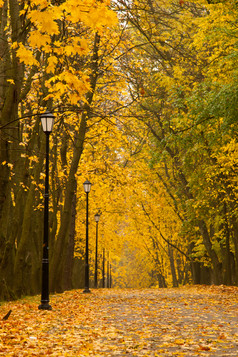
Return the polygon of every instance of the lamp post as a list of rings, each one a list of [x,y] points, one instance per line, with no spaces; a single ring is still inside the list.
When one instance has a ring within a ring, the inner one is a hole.
[[[91,187],[91,183],[87,180],[86,180],[83,185],[84,186],[84,190],[86,194],[86,240],[85,259],[85,288],[83,292],[85,293],[89,293],[91,292],[89,288],[89,270],[88,249],[89,251],[88,242],[88,195],[90,191]]]
[[[109,277],[109,288],[113,287],[112,286],[112,275],[111,273],[112,269],[111,264],[110,262],[110,266]]]
[[[102,275],[102,288],[105,288],[105,248],[103,248],[103,260]]]
[[[48,254],[49,246],[48,248],[49,226],[49,221],[48,217],[49,209],[49,136],[52,131],[55,117],[48,111],[47,111],[39,117],[41,117],[42,128],[46,136],[46,160],[45,183],[44,206],[44,228],[43,247],[42,270],[42,284],[41,303],[38,308],[44,310],[52,310],[52,308],[49,304],[49,263]]]
[[[107,268],[107,288],[110,288],[110,266],[109,257],[109,253],[108,251],[108,255]]]
[[[96,215],[95,213],[94,219],[95,217],[96,227],[96,239],[95,256],[95,270],[94,283],[94,287],[97,288],[97,266],[98,250],[98,223],[100,218],[100,214],[98,212]]]

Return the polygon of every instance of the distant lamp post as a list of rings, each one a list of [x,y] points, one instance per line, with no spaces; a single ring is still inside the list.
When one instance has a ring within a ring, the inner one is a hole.
[[[86,293],[90,293],[89,284],[89,261],[88,257],[89,253],[88,240],[88,195],[90,191],[91,187],[91,183],[87,180],[86,180],[83,185],[84,186],[84,190],[86,194],[86,240],[85,259],[85,288],[83,292]]]
[[[109,255],[109,251],[108,253],[107,268],[107,288],[110,288],[110,266]]]
[[[112,271],[111,262],[110,265],[109,278],[109,288],[113,287],[112,286]]]
[[[97,277],[98,260],[98,223],[100,218],[100,214],[98,212],[96,215],[95,213],[94,219],[95,217],[96,227],[96,239],[95,256],[95,271],[94,282],[94,286],[96,289],[98,284]]]
[[[44,310],[52,310],[52,308],[49,304],[49,263],[48,254],[49,246],[48,248],[49,228],[49,217],[48,219],[49,213],[49,136],[52,131],[55,117],[48,111],[40,116],[43,130],[46,135],[46,160],[45,183],[44,206],[44,230],[43,247],[42,270],[42,284],[41,303],[38,308]]]
[[[105,248],[103,248],[103,259],[102,274],[102,288],[105,288]]]

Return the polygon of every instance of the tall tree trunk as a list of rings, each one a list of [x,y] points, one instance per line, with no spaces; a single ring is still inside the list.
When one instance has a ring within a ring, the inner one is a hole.
[[[72,289],[73,268],[74,264],[74,257],[75,237],[75,231],[76,211],[76,191],[75,193],[72,204],[72,214],[70,222],[69,232],[68,249],[66,250],[65,265],[63,281],[63,288],[64,290],[68,290]]]
[[[232,284],[232,280],[231,259],[232,255],[230,249],[230,231],[227,218],[227,213],[226,204],[224,204],[225,224],[225,264],[225,270],[224,283],[228,285],[230,285]]]
[[[61,292],[63,289],[64,274],[63,273],[65,266],[64,252],[68,249],[68,242],[69,226],[72,214],[72,204],[75,193],[75,176],[83,150],[83,146],[87,127],[87,120],[90,116],[91,106],[97,82],[98,72],[98,51],[100,39],[99,35],[96,32],[95,36],[93,53],[91,59],[91,74],[90,78],[91,90],[86,97],[86,102],[83,107],[79,129],[76,133],[75,137],[73,154],[66,186],[64,204],[61,222],[54,248],[54,251],[52,259],[50,263],[50,285],[51,291],[56,291]]]
[[[34,231],[33,226],[35,222],[36,214],[34,214],[34,205],[36,194],[35,192],[36,186],[39,183],[40,173],[42,169],[44,156],[40,155],[38,163],[35,164],[34,173],[34,178],[33,182],[31,182],[24,207],[24,212],[21,233],[16,253],[16,256],[14,266],[14,289],[18,297],[24,294],[30,294],[35,293],[38,291],[31,287],[37,286],[34,280],[36,275],[35,271],[39,272],[40,261],[41,251],[39,252],[37,248],[39,247],[37,241],[39,238],[39,234],[32,236]],[[44,143],[42,139],[41,145],[40,152],[44,152]]]
[[[170,262],[170,266],[172,277],[173,287],[178,287],[178,282],[176,274],[175,264],[174,260],[173,249],[169,243],[168,246],[168,254]]]
[[[234,248],[235,254],[234,253],[235,267],[234,276],[235,284],[238,285],[238,223],[235,217],[232,217],[232,224],[233,230],[232,239],[234,244]]]
[[[222,282],[221,268],[222,266],[215,251],[214,251],[207,228],[206,223],[202,220],[201,220],[197,222],[202,236],[204,245],[211,259],[211,261],[213,269],[213,274],[214,284],[221,284]]]
[[[4,129],[10,120],[10,118],[7,114],[6,105],[9,107],[12,101],[7,98],[8,96],[12,97],[10,91],[9,84],[7,80],[10,76],[11,65],[10,50],[7,37],[6,32],[8,17],[7,18],[8,10],[8,2],[5,0],[3,6],[0,10],[1,19],[0,20],[0,60],[0,74],[1,72],[0,81],[0,162],[1,166],[0,187],[0,220],[2,216],[2,212],[4,204],[6,197],[7,187],[9,179],[10,170],[6,163],[10,162],[9,161],[9,149],[8,138],[7,134]],[[5,162],[5,165],[1,164]]]
[[[23,66],[19,61],[13,49],[11,49],[9,36],[7,33],[7,24],[11,28],[11,41],[15,42],[22,36],[19,12],[19,2],[15,0],[4,1],[3,7],[0,10],[0,70],[1,75],[0,78],[0,162],[1,166],[0,187],[0,224],[1,228],[0,241],[1,246],[0,259],[1,274],[0,285],[0,291],[3,290],[12,296],[14,295],[12,291],[13,283],[13,271],[15,256],[15,238],[13,234],[16,230],[14,211],[15,202],[13,196],[14,191],[13,180],[9,181],[13,176],[13,171],[20,155],[19,144],[20,135],[18,117],[18,107],[23,76]]]

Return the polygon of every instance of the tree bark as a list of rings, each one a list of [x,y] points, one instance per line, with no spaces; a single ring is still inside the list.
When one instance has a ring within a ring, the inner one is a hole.
[[[173,252],[173,248],[168,244],[168,252],[170,263],[171,274],[172,276],[173,287],[178,287],[178,281],[176,273],[174,258]]]

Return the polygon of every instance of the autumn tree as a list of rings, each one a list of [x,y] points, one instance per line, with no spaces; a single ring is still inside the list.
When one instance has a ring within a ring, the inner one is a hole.
[[[27,3],[3,1],[1,9],[1,39],[4,44],[1,63],[2,73],[1,91],[5,96],[2,102],[1,115],[1,127],[3,148],[1,161],[5,176],[1,177],[2,190],[5,194],[1,201],[2,226],[1,235],[1,293],[3,297],[39,292],[39,279],[41,251],[42,221],[42,195],[44,184],[43,166],[44,154],[44,138],[40,128],[38,115],[46,108],[55,112],[57,133],[52,140],[52,158],[51,177],[52,211],[50,219],[52,273],[54,277],[51,284],[53,290],[62,290],[65,283],[64,271],[67,261],[65,254],[72,245],[74,226],[73,221],[74,215],[76,184],[75,176],[83,149],[83,145],[91,111],[93,98],[99,75],[99,50],[103,36],[110,33],[106,29],[116,23],[116,16],[109,10],[107,2],[76,2],[70,1],[61,3],[32,1]],[[102,58],[104,53],[101,48]],[[72,247],[70,253],[72,257]]]
[[[235,37],[236,6],[234,2],[210,4],[198,1],[189,3],[171,2],[153,2],[149,1],[129,3],[121,1],[118,5],[118,9],[128,24],[127,29],[133,45],[129,48],[122,65],[128,75],[128,84],[134,104],[126,114],[143,123],[150,130],[151,158],[148,164],[155,170],[158,180],[162,182],[173,203],[175,210],[183,221],[179,232],[189,242],[184,251],[190,258],[195,282],[236,283],[237,260],[236,256],[236,233],[233,227],[236,220],[236,194],[232,184],[233,174],[223,175],[224,171],[217,162],[218,158],[229,147],[235,131],[234,124],[229,118],[235,107],[234,101],[236,71],[235,66],[236,53],[234,49]],[[216,180],[209,177],[211,172],[216,175]],[[234,93],[228,92],[231,87]],[[235,166],[229,161],[233,169]]]
[[[84,256],[85,198],[82,185],[86,178],[93,183],[90,199],[90,263],[92,279],[95,242],[93,238],[94,214],[100,211],[100,260],[104,250],[113,270],[115,284],[122,286],[177,286],[188,282],[237,284],[238,255],[237,192],[236,188],[237,166],[236,124],[237,100],[236,62],[237,10],[235,1],[154,1],[128,2],[121,0],[113,3],[113,12],[108,1],[46,1],[32,0],[27,3],[15,0],[0,1],[1,8],[0,85],[1,172],[0,183],[0,214],[1,226],[0,277],[1,299],[40,292],[44,178],[44,138],[38,116],[47,108],[56,115],[54,131],[51,137],[50,198],[50,281],[51,291],[62,291],[76,285],[82,287],[82,273]]]

